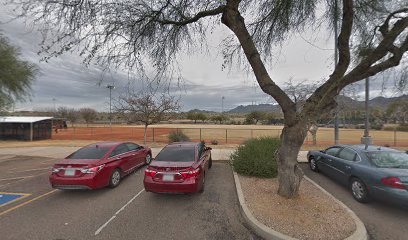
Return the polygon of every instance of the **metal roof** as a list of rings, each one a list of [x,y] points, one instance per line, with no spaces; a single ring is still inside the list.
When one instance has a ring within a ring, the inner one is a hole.
[[[40,121],[52,119],[54,117],[24,117],[6,116],[0,116],[0,123],[32,123]]]

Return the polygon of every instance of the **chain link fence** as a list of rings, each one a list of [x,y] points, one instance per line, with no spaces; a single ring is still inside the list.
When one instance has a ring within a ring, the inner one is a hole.
[[[203,140],[208,143],[227,144],[241,144],[247,139],[266,136],[279,137],[281,133],[281,128],[272,129],[268,128],[263,129],[257,128],[246,128],[248,127],[238,128],[168,128],[153,127],[147,129],[147,143],[168,143],[168,135],[172,132],[181,132],[188,136],[193,141],[198,141]],[[53,133],[52,139],[59,140],[84,140],[107,141],[130,141],[143,142],[144,136],[144,129],[139,127],[72,127],[74,128],[62,129]],[[408,132],[394,131],[385,131],[371,130],[370,134],[376,145],[401,147],[408,147]],[[340,129],[340,137],[339,142],[342,144],[358,144],[364,133],[363,129]],[[330,128],[321,128],[317,130],[316,139],[316,145],[330,145],[334,144],[334,130]],[[313,137],[309,132],[304,143],[306,145],[313,145]]]

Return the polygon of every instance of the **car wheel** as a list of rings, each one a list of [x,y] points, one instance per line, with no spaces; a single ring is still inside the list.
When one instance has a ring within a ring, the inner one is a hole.
[[[315,172],[319,172],[316,160],[314,159],[316,158],[311,157],[309,162],[309,166],[311,170]]]
[[[350,189],[353,196],[358,202],[365,203],[369,202],[370,198],[369,199],[369,194],[366,186],[361,180],[357,178],[353,178],[350,182]]]
[[[210,154],[209,164],[208,168],[211,168],[212,166],[212,157]]]
[[[145,160],[145,164],[148,165],[151,163],[152,159],[152,157],[150,153],[146,155]]]
[[[205,174],[206,173],[204,173],[201,187],[199,191],[199,193],[203,193],[205,188],[205,176],[206,178]]]
[[[110,180],[109,183],[109,187],[113,188],[117,187],[120,183],[121,179],[121,174],[119,170],[120,169],[114,169],[111,174]]]

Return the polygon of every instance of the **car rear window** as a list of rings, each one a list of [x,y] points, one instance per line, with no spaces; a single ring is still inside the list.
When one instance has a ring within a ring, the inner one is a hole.
[[[107,148],[103,148],[97,147],[99,148],[94,147],[92,148],[84,148],[80,149],[69,156],[68,155],[67,159],[100,159],[111,149]]]
[[[371,162],[376,166],[380,168],[403,168],[408,169],[408,154],[407,154],[403,152],[392,152],[382,151],[379,151],[375,152],[371,152],[367,153],[368,156]]]
[[[167,147],[169,148],[164,148],[157,156],[154,161],[178,162],[191,162],[195,161],[195,149],[191,147],[188,148],[184,147]]]

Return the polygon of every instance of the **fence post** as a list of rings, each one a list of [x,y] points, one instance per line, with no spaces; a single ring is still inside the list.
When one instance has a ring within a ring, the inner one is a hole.
[[[202,128],[200,128],[200,142],[202,139]]]
[[[155,141],[155,128],[152,128],[152,140],[154,144]]]
[[[225,141],[227,145],[228,142],[228,132],[227,134],[228,129],[224,129],[226,130],[225,135]]]
[[[395,128],[394,131],[394,146],[397,146],[397,132]]]

